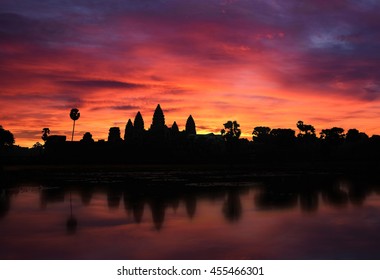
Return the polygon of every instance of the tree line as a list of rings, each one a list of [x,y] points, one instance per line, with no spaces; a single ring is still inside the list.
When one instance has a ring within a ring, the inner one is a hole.
[[[197,134],[195,122],[191,114],[187,120],[185,130],[180,131],[175,121],[170,128],[165,123],[165,116],[159,104],[154,113],[151,126],[145,130],[144,121],[140,112],[137,113],[133,123],[130,118],[126,125],[123,137],[119,127],[110,127],[107,141],[95,141],[89,131],[85,133],[80,141],[73,141],[75,125],[80,116],[79,110],[75,108],[70,111],[70,117],[73,121],[73,127],[71,142],[66,141],[66,136],[56,135],[50,135],[50,128],[42,128],[42,139],[45,143],[44,145],[37,143],[31,148],[37,151],[34,155],[55,160],[59,158],[65,161],[76,159],[80,162],[104,161],[111,162],[152,162],[156,163],[165,162],[218,162],[223,161],[247,163],[269,161],[273,160],[282,161],[349,160],[369,160],[373,161],[380,157],[380,135],[374,135],[370,137],[365,133],[353,128],[346,131],[340,127],[322,129],[318,136],[313,125],[305,123],[301,120],[296,123],[297,131],[290,128],[272,128],[265,126],[255,126],[252,132],[252,139],[241,138],[241,131],[240,124],[235,120],[226,122],[218,135],[212,134]],[[2,151],[7,150],[15,144],[14,134],[0,126],[0,147]],[[7,155],[12,156],[11,151]]]

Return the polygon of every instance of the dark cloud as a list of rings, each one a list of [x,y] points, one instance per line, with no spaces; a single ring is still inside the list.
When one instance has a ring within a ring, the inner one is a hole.
[[[68,39],[73,32],[75,32],[75,26],[72,26],[68,23],[52,18],[47,19],[33,18],[15,13],[0,13],[0,44],[4,45],[15,44],[28,46],[35,45],[39,45],[48,48],[53,47],[52,43],[57,42],[62,42],[62,40]]]
[[[124,111],[127,110],[125,111],[130,110],[138,110],[139,108],[138,106],[126,105],[122,105],[120,106],[111,106],[110,108],[114,110],[120,110]]]
[[[92,111],[106,110],[109,109],[113,110],[128,111],[133,110],[137,110],[141,109],[137,106],[129,105],[120,105],[116,106],[101,106],[93,107],[89,110]]]
[[[108,80],[73,80],[71,81],[61,81],[62,84],[75,87],[84,88],[100,88],[121,89],[133,89],[146,88],[147,86],[148,85],[132,83],[116,81]]]
[[[37,104],[42,108],[53,108],[55,114],[62,114],[68,107],[75,106],[95,112],[104,109],[114,110],[119,115],[123,110],[144,111],[160,102],[171,118],[185,110],[195,112],[202,106],[208,106],[213,118],[251,108],[252,114],[269,103],[274,112],[279,109],[291,112],[293,104],[289,100],[306,100],[321,96],[327,97],[333,104],[336,100],[374,102],[380,101],[380,23],[379,18],[380,2],[373,0],[314,0],[308,1],[288,0],[241,0],[237,1],[203,0],[117,0],[101,1],[79,0],[3,0],[1,4],[0,21],[0,66],[1,102],[13,110],[22,111],[17,116],[27,118],[28,110],[34,122],[35,109],[27,104]],[[133,92],[116,96],[114,100],[107,100],[109,92]],[[317,122],[327,122],[328,118],[320,118]],[[263,111],[262,116],[269,114]]]
[[[40,106],[48,106],[48,109],[66,109],[72,106],[81,106],[85,103],[83,99],[73,94],[65,93],[50,93],[46,94],[40,93],[30,93],[27,92],[23,93],[18,93],[17,95],[5,94],[0,94],[2,101],[7,102],[14,103],[18,103],[33,104],[34,106],[37,104]]]

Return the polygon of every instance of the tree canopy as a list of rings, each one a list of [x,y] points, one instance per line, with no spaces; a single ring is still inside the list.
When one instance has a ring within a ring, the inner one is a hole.
[[[11,146],[15,143],[15,139],[13,134],[8,130],[5,130],[0,124],[0,147],[7,146]]]
[[[223,137],[226,141],[233,141],[239,139],[241,132],[240,125],[236,122],[238,121],[229,121],[224,124],[224,129],[221,130],[221,133]]]

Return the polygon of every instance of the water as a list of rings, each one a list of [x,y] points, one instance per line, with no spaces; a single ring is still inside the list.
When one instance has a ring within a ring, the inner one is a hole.
[[[309,176],[271,175],[261,176],[241,174],[228,175],[218,172],[116,172],[56,173],[46,178],[15,180],[0,189],[0,259],[7,259],[380,259],[380,242],[378,236],[380,229],[380,185],[375,180],[349,179],[338,176],[317,175]]]

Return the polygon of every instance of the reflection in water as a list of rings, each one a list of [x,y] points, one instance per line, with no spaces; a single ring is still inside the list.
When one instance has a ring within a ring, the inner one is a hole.
[[[308,191],[301,191],[299,195],[300,195],[300,204],[301,210],[305,211],[306,212],[314,212],[318,210],[318,192],[315,190],[312,189]]]
[[[108,207],[111,209],[115,209],[119,208],[120,203],[121,199],[122,193],[121,189],[117,188],[110,187],[108,188],[107,189],[107,197]]]
[[[239,221],[244,210],[241,201],[241,196],[247,195],[247,190],[254,190],[254,206],[259,210],[281,210],[299,207],[304,212],[317,212],[321,197],[324,204],[339,208],[351,204],[357,206],[363,205],[366,197],[372,193],[371,188],[363,182],[351,181],[338,181],[334,180],[316,184],[304,186],[300,181],[295,181],[293,177],[287,178],[262,178],[258,181],[251,183],[252,187],[234,185],[230,187],[221,185],[210,188],[205,187],[199,188],[191,186],[176,184],[172,186],[156,185],[158,186],[132,184],[124,187],[120,185],[101,187],[72,187],[68,188],[64,185],[60,187],[42,187],[39,193],[41,209],[46,209],[48,204],[64,203],[67,191],[69,193],[70,211],[70,217],[67,222],[68,228],[75,229],[76,225],[76,220],[72,212],[72,191],[80,195],[82,206],[90,206],[92,197],[97,193],[105,193],[109,210],[120,208],[119,207],[122,200],[126,213],[133,216],[133,221],[138,224],[142,222],[145,206],[148,205],[155,228],[160,231],[165,220],[166,209],[170,207],[176,212],[182,200],[189,219],[193,219],[196,213],[198,199],[207,198],[210,202],[222,199],[224,200],[221,211],[226,221],[231,222]],[[0,199],[0,218],[6,216],[10,209],[11,192],[7,189],[2,189]]]
[[[160,199],[159,199],[156,198],[149,202],[149,203],[152,213],[152,217],[155,229],[159,231],[162,227],[165,217],[165,207],[166,209],[164,202]]]
[[[10,198],[9,191],[6,189],[0,189],[0,219],[1,219],[6,216],[10,208]]]
[[[239,220],[241,216],[242,212],[242,207],[239,194],[237,190],[236,189],[232,189],[227,192],[227,196],[226,200],[223,205],[223,213],[226,220],[230,222],[234,222]]]
[[[82,203],[84,206],[88,206],[90,204],[94,190],[91,188],[87,187],[83,187],[79,189],[79,191]]]
[[[70,215],[66,223],[67,233],[70,234],[74,234],[76,231],[77,225],[77,221],[75,217],[73,216],[72,205],[72,199],[71,190],[69,194],[70,208]]]
[[[349,201],[353,204],[359,206],[363,205],[364,202],[367,195],[369,195],[369,188],[363,188],[360,182],[356,180],[351,180],[350,182],[346,182],[346,184],[348,184],[349,191],[348,192]]]
[[[337,186],[335,186],[333,187],[323,191],[322,193],[322,197],[325,203],[336,207],[342,207],[347,206],[348,202],[348,194]]]
[[[183,233],[195,231],[190,240],[205,248],[220,237],[241,225],[250,229],[252,235],[261,240],[256,241],[267,245],[267,250],[273,246],[277,252],[281,251],[278,242],[284,246],[307,246],[303,243],[308,228],[314,227],[314,220],[300,220],[299,223],[309,223],[307,227],[299,228],[298,222],[290,222],[285,226],[285,232],[293,227],[298,236],[288,240],[284,235],[278,236],[275,227],[282,227],[284,213],[293,213],[287,219],[292,221],[299,210],[308,213],[315,213],[314,218],[334,209],[334,215],[347,213],[353,208],[358,209],[366,207],[366,199],[379,193],[380,185],[360,180],[339,180],[333,177],[297,177],[293,176],[252,178],[237,182],[235,177],[228,181],[225,177],[210,177],[195,183],[190,180],[155,181],[147,180],[120,180],[114,183],[107,182],[85,183],[76,182],[71,178],[53,186],[41,185],[28,197],[28,207],[40,206],[43,211],[32,215],[32,219],[38,219],[39,215],[45,215],[46,222],[60,211],[68,213],[67,205],[61,210],[60,205],[64,205],[65,198],[69,200],[69,216],[66,221],[66,233],[72,235],[77,232],[78,222],[75,214],[81,214],[81,235],[88,236],[95,234],[96,238],[106,238],[106,229],[125,232],[120,238],[126,238],[135,230],[139,233],[131,244],[146,244],[151,242],[148,232],[149,228],[161,236],[165,236],[175,229],[178,233],[174,236],[170,236],[160,242],[178,242],[187,234]],[[13,207],[19,207],[21,185],[17,187],[0,189],[0,225],[9,218],[10,223],[15,217],[12,213]],[[253,242],[252,239],[243,240],[244,232],[234,232],[236,240],[241,241],[241,257],[238,253],[235,257],[256,258],[257,256],[244,252],[245,248],[251,248],[243,242]],[[380,217],[369,213],[357,219],[364,222],[370,221],[372,225],[380,225]],[[359,225],[340,219],[338,224],[345,225],[353,237]],[[194,258],[217,258],[221,256],[207,251],[199,254]],[[311,231],[313,238],[324,238],[325,230],[315,229]],[[130,258],[147,258],[158,255],[145,256],[131,249]],[[303,255],[302,258],[333,258],[331,255]],[[119,222],[116,217],[121,210],[124,218]],[[330,220],[329,227],[335,227],[335,220]],[[184,224],[184,219],[192,220],[191,225]],[[380,205],[371,207],[380,213]],[[265,213],[275,213],[269,218],[265,218]],[[213,213],[222,217],[221,224]],[[220,243],[227,244],[231,241],[222,239]],[[112,255],[108,258],[119,258],[119,254]],[[19,224],[17,228],[21,229],[21,236],[23,225]],[[325,217],[319,224],[329,220]],[[120,239],[119,242],[127,242],[127,239]],[[9,230],[9,236],[16,233]],[[270,231],[274,229],[275,235],[271,235]],[[279,258],[289,258],[286,254]],[[371,254],[363,258],[373,258]],[[341,241],[334,240],[337,245]],[[170,227],[164,225],[170,222]],[[299,244],[293,244],[295,239]],[[75,258],[75,254],[68,257]],[[72,196],[79,198],[73,200]],[[133,223],[141,225],[137,227]],[[150,223],[150,227],[144,226]],[[214,226],[216,231],[211,230]]]
[[[40,202],[40,206],[42,209],[46,209],[48,203],[60,203],[64,202],[65,194],[65,192],[63,188],[57,187],[43,187],[41,191]]]
[[[283,209],[292,208],[297,205],[297,194],[291,191],[284,189],[273,189],[269,188],[267,189],[263,189],[255,198],[255,204],[258,208],[263,210],[276,209]]]
[[[143,196],[135,192],[124,192],[124,204],[126,212],[128,213],[132,212],[134,220],[135,223],[139,224],[141,223],[144,211],[144,201]]]
[[[185,197],[185,201],[186,211],[189,218],[192,219],[194,217],[196,210],[196,196],[195,198],[194,194],[189,194],[189,195]]]

